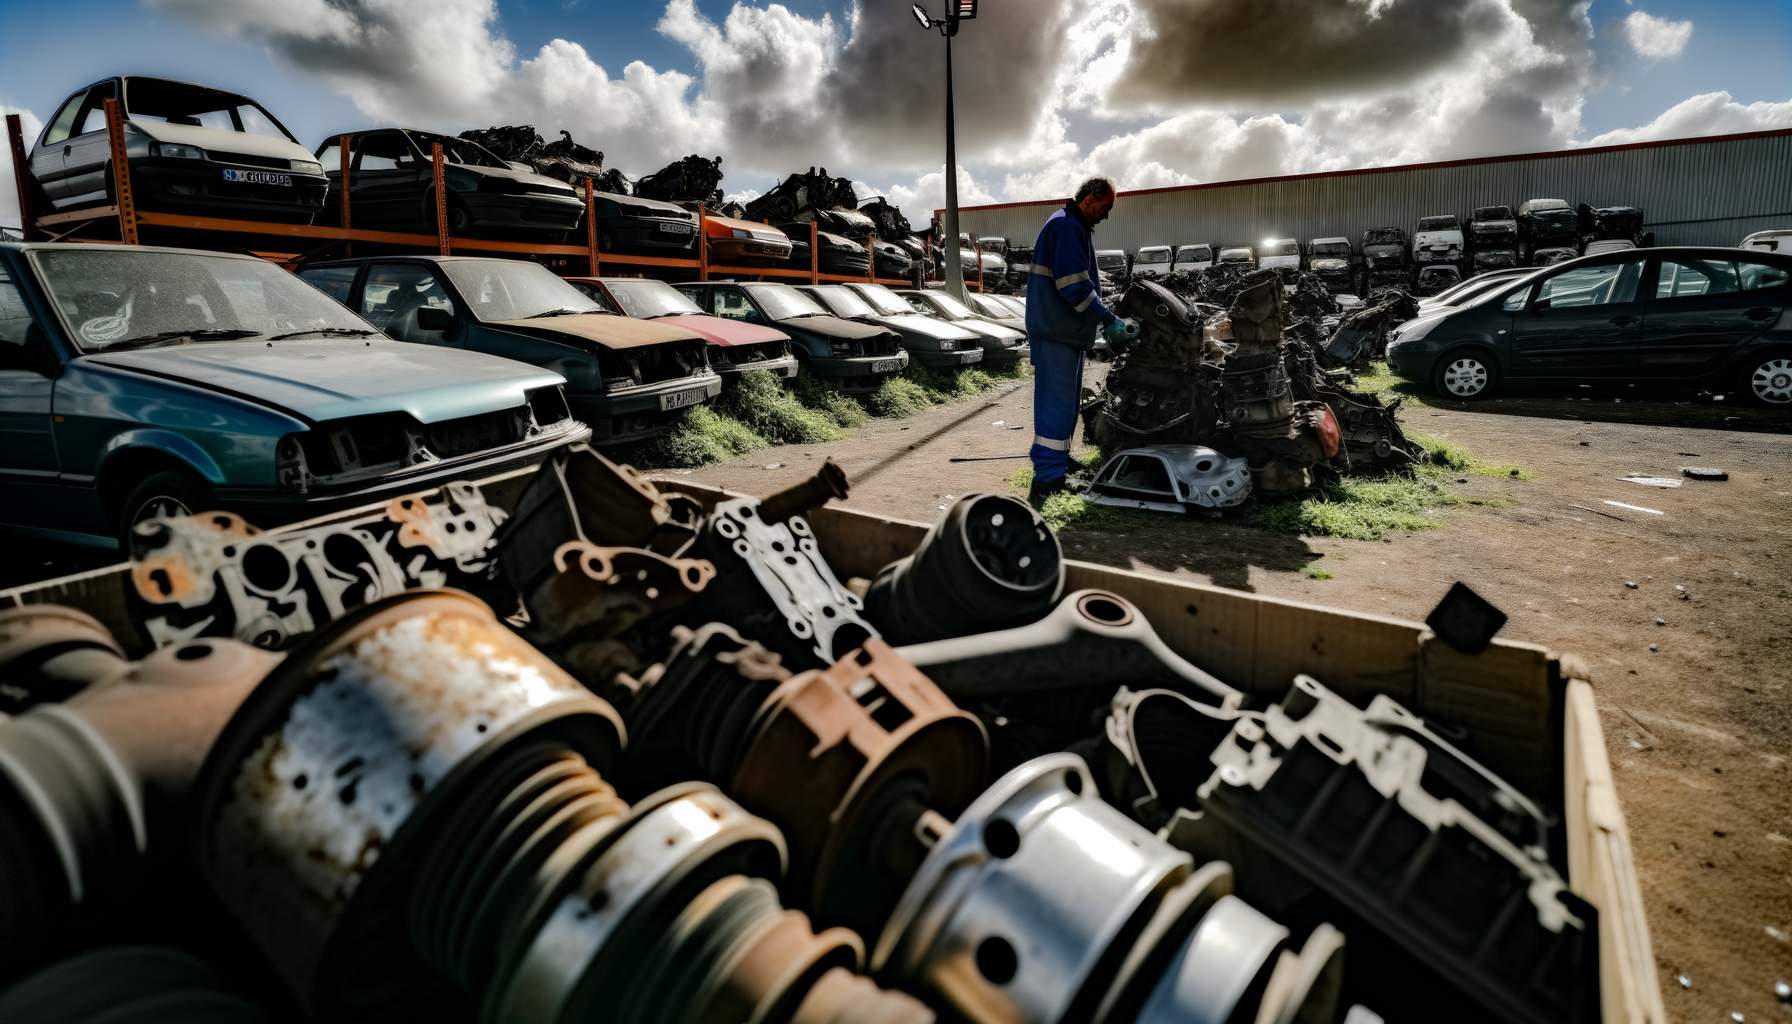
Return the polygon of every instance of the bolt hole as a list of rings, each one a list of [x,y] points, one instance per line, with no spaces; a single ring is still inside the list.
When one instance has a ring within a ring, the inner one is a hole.
[[[1020,837],[1017,830],[1013,824],[1003,819],[994,819],[983,828],[983,837],[984,845],[991,855],[1001,859],[1006,859],[1018,852],[1020,845]]]
[[[481,722],[476,724],[476,732],[482,734],[486,733],[488,730],[488,724]]]
[[[1065,774],[1064,783],[1067,789],[1073,794],[1081,795],[1084,784],[1082,775],[1075,771],[1070,771]]]
[[[308,775],[300,774],[293,778],[292,783],[294,789],[300,791],[306,789],[309,783]]]
[[[1131,617],[1127,608],[1116,599],[1104,596],[1094,595],[1084,599],[1081,605],[1082,611],[1089,617],[1099,622],[1110,624],[1120,624],[1129,621]]]
[[[1018,960],[1013,945],[999,936],[991,936],[979,943],[975,953],[975,962],[980,973],[993,984],[1004,985],[1013,980],[1018,970]]]
[[[193,661],[202,659],[209,656],[212,652],[211,646],[207,644],[188,644],[176,650],[175,657],[180,661]]]

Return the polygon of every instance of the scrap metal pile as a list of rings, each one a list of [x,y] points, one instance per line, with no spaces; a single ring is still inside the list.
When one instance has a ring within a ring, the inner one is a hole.
[[[847,487],[837,467],[780,494],[698,503],[580,447],[544,465],[507,512],[465,486],[346,523],[261,535],[229,515],[153,521],[139,527],[130,599],[142,637],[117,637],[84,613],[48,604],[0,611],[0,879],[0,1020],[857,1022],[1356,1021],[1594,1021],[1598,1015],[1595,910],[1565,888],[1550,814],[1385,696],[1360,709],[1304,675],[1264,703],[1171,651],[1130,601],[1099,589],[1066,593],[1066,566],[1052,530],[1021,501],[987,494],[959,499],[914,551],[868,581],[836,578],[807,515]],[[1240,352],[1264,347],[1263,302],[1235,307]]]
[[[1140,323],[1140,337],[1119,350],[1103,386],[1084,398],[1085,440],[1115,454],[1096,474],[1092,490],[1101,501],[1153,508],[1179,505],[1188,510],[1212,511],[1239,505],[1251,495],[1287,495],[1312,485],[1316,471],[1378,473],[1413,465],[1422,451],[1406,439],[1396,416],[1398,401],[1386,406],[1373,394],[1352,389],[1347,375],[1325,371],[1327,318],[1335,305],[1312,275],[1301,275],[1289,298],[1274,271],[1236,272],[1229,269],[1203,275],[1201,293],[1226,303],[1189,302],[1153,280],[1136,283],[1120,297],[1115,311]],[[1240,458],[1248,470],[1248,486],[1238,485]]]
[[[723,202],[722,193],[719,187],[723,177],[721,156],[706,158],[693,154],[675,161],[658,171],[640,178],[634,182],[634,195],[646,198],[678,203],[704,203],[718,212]]]
[[[774,223],[815,222],[820,230],[835,233],[862,242],[878,230],[871,216],[859,211],[857,194],[848,178],[829,176],[825,167],[818,169],[811,167],[807,173],[793,173],[769,192],[747,203],[744,208],[744,219]]]
[[[628,180],[619,169],[603,169],[604,153],[573,142],[569,132],[562,130],[560,139],[548,143],[532,126],[519,125],[462,131],[459,137],[476,143],[490,150],[501,159],[528,164],[538,173],[578,186],[587,178],[592,179],[596,190],[626,195],[630,192]]]

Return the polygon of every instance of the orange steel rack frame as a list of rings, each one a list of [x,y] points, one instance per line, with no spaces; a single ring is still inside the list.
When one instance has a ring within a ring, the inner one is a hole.
[[[451,237],[443,184],[444,160],[440,143],[432,145],[435,235],[353,228],[349,188],[339,187],[339,226],[288,224],[141,210],[136,207],[125,145],[122,111],[116,99],[107,99],[105,109],[112,165],[126,170],[112,175],[114,199],[110,204],[62,213],[36,210],[19,114],[5,115],[8,140],[13,159],[23,236],[26,240],[111,241],[75,236],[88,228],[114,233],[117,241],[138,245],[141,227],[245,237],[273,244],[312,242],[309,252],[294,253],[248,246],[241,250],[290,266],[337,247],[350,251],[354,242],[424,251],[500,253],[531,257],[584,258],[586,275],[599,277],[606,265],[630,270],[693,272],[698,280],[726,277],[785,279],[810,283],[865,282],[907,287],[915,283],[908,278],[877,278],[873,242],[867,238],[868,272],[862,276],[820,273],[817,226],[810,223],[810,265],[809,269],[711,264],[706,227],[709,219],[701,203],[697,209],[696,259],[600,253],[595,218],[594,184],[588,177],[582,181],[586,231],[583,245]],[[346,135],[338,136],[341,182],[349,181],[349,147]],[[984,291],[980,259],[977,278],[966,286]]]

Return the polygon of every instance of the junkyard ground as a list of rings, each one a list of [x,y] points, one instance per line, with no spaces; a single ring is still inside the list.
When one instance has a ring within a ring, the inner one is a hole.
[[[1411,405],[1404,414],[1407,428],[1458,444],[1484,460],[1522,467],[1529,480],[1464,473],[1448,481],[1457,494],[1491,502],[1439,509],[1440,527],[1367,541],[1304,537],[1218,520],[1126,514],[1120,529],[1068,530],[1061,537],[1069,556],[1348,609],[1421,620],[1454,580],[1464,580],[1512,616],[1502,635],[1579,655],[1590,668],[1648,911],[1664,998],[1677,1021],[1725,1020],[1738,1010],[1750,1021],[1792,1018],[1774,999],[1774,982],[1792,973],[1792,596],[1792,416],[1623,391],[1558,398],[1523,396],[1475,406]],[[952,462],[1024,454],[1031,439],[1031,387],[1023,383],[901,420],[875,420],[837,444],[776,447],[690,473],[709,483],[760,494],[801,478],[831,455],[853,480],[851,507],[931,522],[956,495],[1004,490],[1024,459]],[[1675,477],[1683,465],[1721,466],[1731,479],[1661,490],[1617,479],[1628,474]],[[1608,500],[1660,511],[1658,515],[1606,505]]]

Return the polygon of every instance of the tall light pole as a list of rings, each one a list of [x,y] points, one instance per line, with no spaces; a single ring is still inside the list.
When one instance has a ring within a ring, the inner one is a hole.
[[[923,29],[937,29],[946,41],[946,187],[944,235],[946,249],[945,290],[959,298],[964,299],[965,289],[960,254],[955,143],[954,91],[951,40],[957,33],[961,21],[975,19],[978,0],[946,0],[946,13],[944,19],[934,20],[920,3],[912,4],[913,14]],[[982,260],[979,252],[975,258]]]

